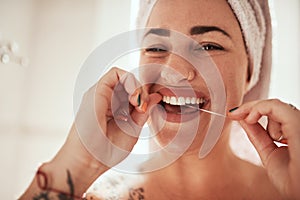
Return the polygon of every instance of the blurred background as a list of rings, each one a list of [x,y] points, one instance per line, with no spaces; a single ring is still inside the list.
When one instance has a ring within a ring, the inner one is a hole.
[[[0,0],[0,148],[0,195],[2,199],[16,199],[29,184],[39,164],[52,158],[64,141],[74,118],[73,111],[73,94],[75,82],[83,62],[98,45],[119,33],[133,29],[139,0],[11,0]],[[272,82],[270,96],[292,103],[300,108],[300,1],[296,0],[273,0],[271,4],[274,20],[274,68],[272,74]]]

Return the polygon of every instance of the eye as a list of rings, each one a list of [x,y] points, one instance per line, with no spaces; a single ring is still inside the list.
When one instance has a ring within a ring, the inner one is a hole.
[[[212,51],[216,50],[221,51],[225,49],[221,46],[216,44],[213,44],[209,43],[211,44],[206,44],[200,45],[195,48],[195,50],[200,51]]]
[[[148,52],[155,52],[153,53],[160,52],[167,52],[167,50],[162,48],[154,47],[149,47],[151,48],[146,48],[145,51]]]
[[[146,56],[157,58],[161,58],[167,56],[169,52],[167,48],[163,46],[149,46],[151,47],[146,47],[144,50]]]

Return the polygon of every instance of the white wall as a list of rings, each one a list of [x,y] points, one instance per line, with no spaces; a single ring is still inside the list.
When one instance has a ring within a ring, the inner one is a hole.
[[[270,97],[279,98],[286,102],[292,103],[299,107],[300,107],[300,0],[291,0],[287,1],[283,0],[273,0],[275,20],[274,35],[274,61],[272,77],[271,84]]]
[[[3,39],[16,41],[20,47],[18,54],[30,57],[30,64],[26,68],[13,64],[0,64],[0,144],[1,148],[0,155],[0,193],[1,199],[14,199],[29,183],[39,163],[50,159],[63,143],[73,119],[73,92],[76,79],[82,63],[96,46],[113,35],[129,29],[130,9],[130,0],[71,0],[0,0],[0,32]]]
[[[129,23],[130,0],[47,0],[0,0],[0,28],[3,38],[15,40],[19,43],[20,49],[19,54],[30,57],[30,64],[26,69],[14,64],[4,65],[0,63],[0,163],[1,167],[0,174],[0,193],[1,199],[14,199],[29,183],[39,162],[45,161],[52,157],[64,141],[73,118],[72,98],[75,81],[82,63],[88,55],[97,45],[116,34],[128,30]],[[300,31],[300,0],[289,0],[289,4],[282,0],[274,0],[275,11],[278,21],[275,35],[278,42],[276,50],[278,50],[273,71],[272,81],[271,96],[280,98],[300,106],[300,43],[299,39]]]

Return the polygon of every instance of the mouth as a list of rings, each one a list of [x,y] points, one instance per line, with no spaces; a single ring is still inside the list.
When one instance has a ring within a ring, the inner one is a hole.
[[[203,97],[185,97],[167,96],[163,96],[162,100],[160,103],[160,105],[164,108],[167,113],[173,114],[177,114],[182,115],[191,114],[197,112],[208,104],[208,100],[207,100]]]

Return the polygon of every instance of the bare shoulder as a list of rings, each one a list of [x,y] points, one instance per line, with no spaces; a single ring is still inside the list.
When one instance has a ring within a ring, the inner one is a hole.
[[[139,200],[144,199],[144,176],[135,174],[127,174],[119,172],[112,170],[110,170],[97,179],[87,192],[86,198],[89,200]]]

